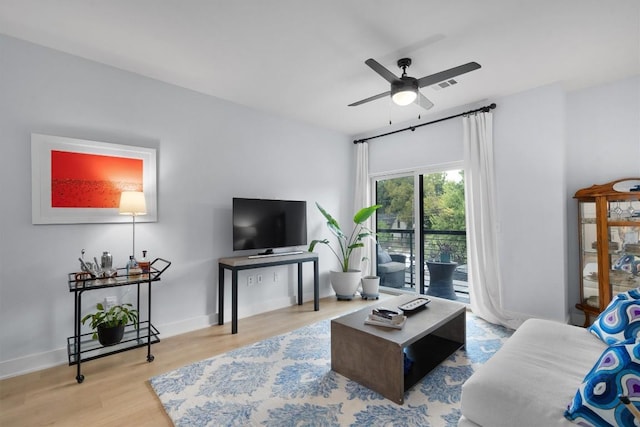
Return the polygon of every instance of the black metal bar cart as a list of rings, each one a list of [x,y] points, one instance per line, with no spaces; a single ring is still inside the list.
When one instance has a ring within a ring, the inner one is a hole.
[[[126,269],[117,269],[117,273],[114,277],[102,278],[97,278],[86,272],[68,274],[69,291],[74,293],[74,335],[67,339],[69,365],[77,365],[76,379],[78,383],[84,382],[84,376],[81,372],[81,363],[95,359],[141,347],[147,346],[147,361],[151,362],[155,359],[151,352],[151,345],[160,342],[159,332],[151,322],[151,311],[152,283],[160,281],[161,276],[172,263],[161,258],[156,258],[150,265],[149,271],[134,275],[128,275]],[[123,339],[117,345],[104,347],[96,340],[92,339],[92,333],[81,333],[82,296],[84,292],[88,291],[132,285],[136,286],[137,296],[137,309],[140,313],[140,289],[143,284],[148,284],[147,313],[147,320],[132,324],[126,325]]]

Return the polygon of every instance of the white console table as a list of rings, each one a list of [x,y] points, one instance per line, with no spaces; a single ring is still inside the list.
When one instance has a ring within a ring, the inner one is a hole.
[[[298,264],[298,305],[303,305],[302,287],[302,264],[305,262],[313,262],[314,266],[314,310],[319,311],[319,280],[318,255],[311,252],[306,252],[299,254],[287,254],[255,258],[246,256],[242,257],[238,257],[220,258],[218,262],[219,266],[218,307],[218,325],[224,325],[224,294],[225,270],[230,270],[232,274],[232,334],[237,334],[238,279],[238,271],[243,270],[290,264]]]

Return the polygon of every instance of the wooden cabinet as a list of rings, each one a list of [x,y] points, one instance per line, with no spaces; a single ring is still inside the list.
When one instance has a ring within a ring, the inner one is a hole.
[[[574,197],[578,202],[579,246],[580,254],[580,302],[575,306],[585,313],[585,326],[590,325],[592,316],[596,316],[603,311],[615,294],[640,286],[640,178],[627,178],[600,185],[596,185],[577,191]]]

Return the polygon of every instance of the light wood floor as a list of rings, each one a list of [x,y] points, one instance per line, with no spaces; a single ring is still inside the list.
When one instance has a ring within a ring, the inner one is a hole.
[[[60,366],[0,381],[0,426],[40,426],[45,425],[68,426],[173,426],[147,380],[151,377],[224,352],[325,319],[334,317],[378,302],[356,298],[352,301],[337,301],[334,296],[320,300],[320,312],[313,311],[313,302],[293,306],[239,320],[238,334],[232,335],[230,322],[222,326],[217,325],[178,336],[167,338],[152,346],[152,354],[156,357],[152,363],[146,362],[146,347],[87,362],[81,366],[85,379],[81,385],[75,381],[76,366]],[[381,300],[390,297],[381,293]]]

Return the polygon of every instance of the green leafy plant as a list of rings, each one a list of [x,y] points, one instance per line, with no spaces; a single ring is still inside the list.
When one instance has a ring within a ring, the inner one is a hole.
[[[443,242],[441,243],[437,243],[441,254],[451,254],[452,252],[452,246],[447,242]]]
[[[371,217],[376,210],[383,205],[375,205],[363,208],[356,213],[353,218],[354,228],[350,235],[345,234],[338,223],[326,210],[316,203],[319,210],[327,220],[327,226],[332,233],[336,236],[338,243],[338,248],[332,247],[329,239],[313,240],[310,244],[308,251],[312,252],[317,244],[323,244],[327,245],[340,262],[343,272],[349,271],[350,258],[354,249],[359,248],[364,246],[363,240],[374,235],[373,231],[363,225],[364,222]]]
[[[98,338],[97,331],[98,326],[110,328],[120,326],[124,326],[131,322],[137,327],[138,319],[138,311],[132,308],[132,304],[127,303],[119,305],[115,305],[106,310],[101,302],[96,304],[97,311],[83,317],[81,321],[83,325],[90,318],[90,327],[94,330],[92,338],[97,339]]]

